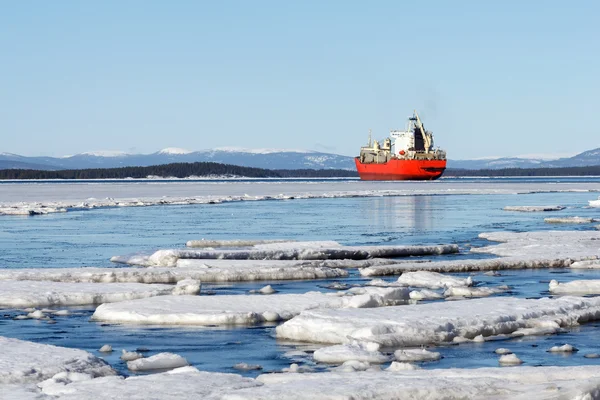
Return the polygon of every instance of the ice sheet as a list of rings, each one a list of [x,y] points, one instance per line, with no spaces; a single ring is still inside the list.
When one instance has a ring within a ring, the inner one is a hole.
[[[549,291],[553,294],[568,294],[579,295],[596,294],[600,294],[600,280],[596,279],[597,280],[575,280],[573,281],[560,283],[555,280],[551,280],[549,284]]]
[[[397,282],[402,285],[414,287],[421,287],[431,289],[449,288],[459,286],[471,286],[473,282],[471,277],[465,278],[458,278],[451,276],[441,274],[436,272],[422,271],[415,272],[408,272],[404,273],[398,278]]]
[[[316,308],[337,308],[378,307],[394,303],[398,301],[408,299],[409,293],[406,288],[361,288],[363,293],[354,295],[350,292],[325,293],[313,292],[302,294],[275,294],[267,296],[247,295],[193,296],[166,296],[109,304],[104,304],[98,307],[92,317],[93,320],[127,323],[181,325],[217,325],[252,324],[290,319],[304,310]]]
[[[116,372],[102,360],[83,350],[65,348],[2,337],[0,335],[0,384],[17,383],[26,383],[39,382],[49,378],[60,372],[75,372],[89,374],[93,376],[104,376],[117,374]]]
[[[211,250],[187,250],[169,249],[159,250],[149,256],[115,256],[110,259],[114,262],[135,265],[173,267],[182,259],[196,259],[209,260],[213,259],[228,260],[357,260],[364,260],[374,258],[402,257],[456,253],[459,249],[457,245],[409,246],[342,246],[334,242],[299,242],[288,244],[256,245],[252,249],[230,250],[221,249]]]
[[[197,294],[200,290],[200,282],[191,280],[182,280],[176,285],[160,285],[156,284],[150,285],[134,283],[76,283],[33,281],[2,281],[0,285],[0,306],[13,308],[34,307],[65,306],[108,303],[113,302],[174,294],[178,295]]]
[[[351,376],[342,372],[291,374],[266,374],[259,376],[258,381],[263,382],[265,386],[239,390],[224,396],[224,400],[326,399],[330,400],[415,399],[516,399],[520,400],[543,399],[575,399],[594,398],[600,389],[600,367],[594,366],[584,367],[523,367],[501,368],[415,370],[353,372]]]
[[[600,222],[600,220],[592,218],[575,216],[576,217],[566,217],[546,218],[543,220],[547,223],[562,224],[585,224],[597,222]]]
[[[171,204],[210,204],[226,202],[268,200],[288,200],[292,199],[431,195],[472,194],[514,194],[556,192],[583,192],[600,191],[600,184],[568,182],[561,183],[529,182],[504,182],[500,180],[493,182],[461,182],[440,180],[433,182],[404,182],[401,188],[393,182],[330,181],[326,182],[214,182],[140,182],[66,183],[25,183],[3,184],[0,190],[0,214],[21,213],[28,216],[30,210],[44,210],[48,212],[106,207],[144,206]]]
[[[351,309],[330,310],[320,309],[306,311],[277,327],[276,334],[278,338],[301,341],[340,344],[345,344],[353,341],[374,342],[386,347],[412,347],[434,343],[449,342],[461,338],[472,339],[479,335],[486,337],[501,334],[517,336],[543,331],[547,333],[557,332],[561,327],[573,326],[579,323],[600,318],[600,298],[567,297],[553,299],[526,299],[509,297],[468,300],[450,302],[388,307],[369,310]]]
[[[507,206],[502,209],[506,211],[531,212],[538,212],[559,211],[564,209],[567,207],[556,205],[554,206]]]
[[[203,265],[175,268],[152,267],[144,268],[125,267],[121,268],[97,268],[93,267],[71,268],[43,268],[21,269],[0,269],[0,281],[7,280],[19,280],[69,282],[90,282],[111,283],[115,282],[152,283],[175,283],[189,278],[205,282],[215,282],[275,280],[323,279],[347,277],[348,273],[342,270],[333,268],[306,266],[281,266],[277,267],[265,266],[235,265],[229,266],[215,267]],[[183,261],[200,261],[198,260],[179,260]],[[222,260],[208,260],[213,261],[218,262]]]

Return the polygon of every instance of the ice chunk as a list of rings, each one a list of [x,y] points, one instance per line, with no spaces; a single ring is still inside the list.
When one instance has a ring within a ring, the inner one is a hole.
[[[268,285],[258,290],[252,290],[248,293],[257,293],[265,295],[272,294],[278,292],[270,285]]]
[[[432,361],[436,361],[442,358],[440,352],[432,352],[425,349],[402,349],[395,351],[394,356],[397,361],[402,362],[409,362]]]
[[[367,362],[363,362],[355,360],[348,360],[338,367],[337,367],[333,370],[337,371],[342,372],[350,372],[365,371],[371,368],[371,365]]]
[[[342,246],[335,242],[292,242],[267,245],[257,245],[250,249],[228,250],[224,249],[208,250],[177,250],[173,249],[159,250],[147,257],[136,256],[132,258],[117,256],[110,259],[114,262],[150,266],[172,267],[176,266],[179,259],[263,260],[326,260],[330,259],[345,260],[363,260],[373,258],[405,257],[427,255],[438,255],[458,252],[458,245],[406,246]]]
[[[122,350],[122,354],[120,357],[121,360],[126,361],[132,361],[143,358],[143,354],[136,352],[130,352],[124,349]]]
[[[555,280],[551,280],[549,284],[549,291],[554,294],[574,294],[578,295],[593,294],[600,294],[600,280],[596,279],[597,280],[576,280],[568,282],[560,283]]]
[[[105,345],[103,345],[99,350],[99,352],[104,352],[108,353],[113,351],[112,346],[107,344]]]
[[[399,362],[393,361],[390,366],[385,370],[393,372],[403,371],[414,370],[416,370],[420,368],[415,365],[411,364],[407,362]]]
[[[554,346],[549,349],[548,352],[559,353],[569,353],[576,352],[579,350],[573,346],[569,344],[565,344],[561,346]]]
[[[508,289],[502,288],[478,287],[451,287],[444,292],[444,296],[477,297],[486,297],[495,294],[502,293]]]
[[[600,354],[596,353],[589,353],[584,355],[584,358],[600,358]]]
[[[162,369],[172,369],[187,366],[189,365],[186,359],[176,354],[166,352],[162,352],[147,358],[140,358],[127,362],[128,369],[135,371],[142,371]]]
[[[425,300],[440,299],[444,296],[440,294],[431,290],[423,289],[421,290],[417,290],[419,291],[414,290],[410,292],[410,299],[415,300]]]
[[[499,348],[495,350],[495,353],[499,355],[504,355],[513,353],[512,352],[512,351],[506,348]]]
[[[264,368],[260,365],[256,364],[238,363],[233,366],[233,368],[239,370],[244,371],[257,370],[261,370]]]
[[[502,334],[517,336],[531,334],[556,332],[561,327],[576,326],[581,322],[594,320],[600,317],[600,298],[566,297],[557,298],[527,299],[509,297],[476,299],[467,301],[461,301],[377,308],[368,310],[358,309],[317,309],[304,311],[298,316],[277,327],[276,334],[279,338],[301,341],[340,344],[349,343],[353,340],[373,342],[386,347],[410,347],[442,342],[450,342],[456,337],[474,338],[478,335],[491,336]]]
[[[135,299],[174,294],[195,294],[199,289],[199,283],[189,286],[189,282],[184,286],[162,285],[157,284],[149,285],[133,283],[76,283],[29,281],[3,281],[0,296],[0,306],[11,307],[32,307],[65,306],[106,303]]]
[[[561,206],[507,206],[502,209],[506,211],[530,212],[538,212],[559,211],[564,209],[567,207]]]
[[[408,290],[403,288],[363,288],[362,294],[342,293],[338,296],[317,292],[311,292],[303,294],[275,294],[268,296],[234,295],[208,296],[163,296],[161,301],[158,297],[110,304],[104,304],[98,307],[91,318],[95,320],[128,323],[190,325],[211,325],[252,324],[290,319],[304,310],[318,308],[344,308],[377,307],[393,304],[400,300],[408,299]]]
[[[598,200],[591,200],[587,202],[589,202],[589,206],[592,207],[599,207],[600,209],[600,196]]]
[[[374,346],[357,342],[352,344],[342,345],[338,345],[317,349],[313,354],[314,361],[333,364],[340,364],[351,360],[369,363],[378,364],[388,362],[390,361],[390,357],[377,351],[378,346],[372,347]]]
[[[289,368],[284,368],[283,367],[282,372],[287,373],[303,373],[312,372],[313,370],[311,367],[307,366],[300,366],[300,365],[296,363],[292,363]]]
[[[575,262],[570,265],[570,268],[575,269],[600,269],[600,260],[589,260],[585,261],[579,261]]]
[[[517,357],[514,353],[509,353],[511,354],[506,354],[502,355],[499,359],[499,363],[503,365],[518,365],[523,363],[523,361]]]
[[[404,273],[398,278],[397,282],[403,285],[415,287],[422,287],[432,289],[449,288],[459,286],[471,286],[473,282],[471,277],[465,278],[458,278],[441,274],[440,273],[424,271],[418,271],[416,272],[408,272]]]
[[[207,240],[204,239],[200,240],[191,240],[186,243],[187,247],[195,248],[220,247],[249,247],[261,244],[279,243],[286,242],[293,242],[293,240],[278,239],[272,240],[246,240],[242,239],[236,240]]]
[[[592,218],[588,218],[576,216],[574,217],[550,218],[546,218],[545,217],[544,222],[548,223],[563,224],[584,224],[588,223],[599,222],[600,220]]]
[[[66,348],[7,338],[0,336],[0,380],[0,384],[19,383],[35,383],[48,379],[61,372],[73,372],[89,374],[93,376],[103,376],[117,374],[114,370],[101,359],[96,357],[89,353],[82,350]]]

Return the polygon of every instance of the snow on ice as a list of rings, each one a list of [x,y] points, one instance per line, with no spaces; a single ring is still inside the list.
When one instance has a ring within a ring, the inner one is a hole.
[[[471,277],[465,278],[458,278],[441,274],[440,273],[424,271],[418,271],[416,272],[408,272],[404,273],[398,278],[397,282],[402,285],[414,287],[421,287],[431,289],[435,289],[457,287],[472,286],[473,282]]]
[[[172,295],[194,295],[200,291],[200,282],[191,280],[182,280],[176,285],[149,285],[133,283],[76,283],[29,281],[2,281],[2,291],[0,291],[0,306],[16,308],[32,307],[67,306],[106,303],[157,296]]]
[[[390,361],[391,357],[378,351],[379,346],[373,343],[356,343],[337,345],[317,349],[313,354],[314,361],[333,364],[341,364],[347,361],[357,361],[375,364],[385,363]]]
[[[219,325],[252,324],[290,319],[304,310],[316,308],[351,308],[378,307],[396,303],[408,299],[409,295],[408,288],[360,288],[362,293],[343,292],[329,293],[311,292],[303,294],[275,294],[267,296],[237,295],[205,296],[161,296],[163,299],[152,298],[100,305],[92,316],[93,320],[127,323],[181,325]]]
[[[435,352],[429,351],[425,349],[403,349],[395,351],[394,356],[397,361],[402,362],[413,362],[432,361],[436,361],[442,358],[440,352]]]
[[[135,371],[141,371],[156,370],[160,369],[164,370],[169,369],[173,369],[189,365],[186,359],[176,354],[164,352],[165,353],[159,353],[147,358],[140,358],[127,362],[128,369]]]
[[[427,304],[386,307],[367,310],[359,309],[321,309],[307,310],[276,328],[277,338],[310,342],[340,344],[345,344],[354,341],[371,342],[386,347],[411,347],[445,342],[470,340],[479,335],[490,337],[497,335],[515,336],[556,333],[563,327],[575,326],[583,322],[594,320],[600,317],[600,298],[564,297],[553,299],[529,299],[502,297]]]
[[[560,283],[555,280],[551,280],[549,284],[549,291],[553,294],[568,294],[579,295],[596,294],[600,294],[600,280],[596,279],[597,280],[576,280],[568,282]]]

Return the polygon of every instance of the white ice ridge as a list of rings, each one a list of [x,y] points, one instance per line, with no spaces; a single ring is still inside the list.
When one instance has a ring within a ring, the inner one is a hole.
[[[258,262],[253,264],[246,262],[232,261],[230,267],[219,260],[210,260],[208,265],[202,264],[176,268],[151,267],[147,268],[98,268],[92,267],[68,268],[0,269],[0,281],[7,280],[51,281],[56,282],[93,282],[110,283],[114,282],[153,283],[176,283],[190,278],[204,282],[231,282],[273,280],[326,279],[347,277],[349,273],[341,269],[313,266],[292,265],[286,266],[282,265],[262,266]],[[200,261],[198,260],[179,260],[183,261]]]
[[[26,183],[6,183],[0,193],[0,215],[25,215],[106,207],[145,206],[177,204],[211,204],[224,202],[321,198],[374,197],[391,196],[490,194],[515,194],[561,192],[591,192],[600,191],[600,183],[578,183],[486,182],[457,182],[447,181],[425,182],[408,182],[400,188],[392,182],[367,182],[353,181],[331,182],[280,182],[201,182],[153,183],[149,182],[123,183],[105,182],[101,185],[74,183],[47,183],[43,185]],[[171,196],[163,196],[167,192]]]
[[[163,373],[125,378],[119,376],[105,377],[84,381],[70,383],[61,387],[42,387],[43,394],[53,395],[52,399],[71,400],[103,400],[126,399],[136,400],[149,399],[195,399],[212,400],[223,399],[227,393],[235,393],[238,389],[255,387],[263,384],[254,379],[241,377],[240,375],[199,371],[193,367],[182,367]]]
[[[186,247],[196,248],[219,247],[248,247],[257,245],[262,244],[281,243],[286,242],[293,242],[293,240],[278,239],[270,240],[245,240],[241,239],[235,240],[208,240],[202,239],[200,240],[191,240],[186,242]]]
[[[456,253],[459,249],[457,245],[452,244],[446,245],[412,246],[399,245],[395,246],[343,246],[335,242],[297,242],[295,243],[282,243],[266,245],[257,245],[250,249],[234,250],[219,249],[215,250],[184,250],[173,249],[159,250],[149,256],[139,256],[127,257],[115,256],[110,259],[114,262],[135,265],[172,267],[177,265],[179,259],[199,259],[208,260],[212,259],[243,260],[360,260],[375,258],[402,257]]]
[[[106,303],[145,298],[156,296],[196,294],[200,291],[200,282],[188,279],[180,281],[177,285],[152,285],[133,283],[76,283],[33,281],[1,281],[0,306],[13,308],[32,307],[67,306]]]
[[[600,294],[600,280],[596,279],[597,280],[576,280],[568,282],[560,283],[555,280],[551,280],[549,284],[549,289],[550,293],[555,294],[568,294],[579,295],[596,294]]]
[[[587,224],[596,222],[600,222],[600,219],[594,219],[594,218],[574,216],[575,217],[566,217],[544,218],[544,222],[548,223],[561,224]]]
[[[531,212],[538,212],[559,211],[564,209],[567,207],[556,205],[554,206],[507,206],[502,209],[506,211]]]
[[[376,343],[384,347],[409,347],[474,338],[482,334],[483,338],[498,335],[519,336],[533,334],[558,332],[562,327],[568,327],[600,318],[600,298],[564,297],[553,299],[529,299],[502,297],[440,303],[386,307],[368,310],[358,309],[325,309],[307,310],[276,328],[276,334],[278,338],[300,341],[339,344],[351,343],[353,340]]]
[[[94,376],[116,375],[116,373],[107,363],[87,352],[82,350],[59,347],[8,338],[0,336],[0,395],[2,391],[1,384],[20,383],[32,383],[42,381],[62,372],[82,373]]]
[[[409,290],[404,288],[355,288],[360,290],[332,293],[310,292],[303,294],[275,294],[267,296],[245,295],[197,296],[167,296],[100,305],[92,316],[92,320],[127,323],[176,325],[219,325],[252,324],[290,319],[304,310],[319,308],[371,308],[394,304],[409,298]]]
[[[430,289],[434,289],[458,287],[472,286],[473,282],[471,277],[461,278],[445,275],[436,272],[420,271],[415,272],[408,272],[404,273],[398,278],[397,282],[405,286],[417,287],[421,287]]]

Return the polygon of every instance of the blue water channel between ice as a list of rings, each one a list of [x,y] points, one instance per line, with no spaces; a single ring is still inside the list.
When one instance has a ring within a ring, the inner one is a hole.
[[[108,261],[111,256],[138,253],[149,253],[160,248],[182,248],[188,239],[258,239],[335,240],[349,245],[412,244],[458,243],[463,254],[442,256],[446,258],[477,258],[468,254],[469,247],[491,244],[477,237],[480,232],[513,231],[594,229],[593,225],[552,225],[544,223],[544,217],[555,216],[600,217],[600,209],[585,208],[587,201],[598,197],[589,193],[539,193],[523,195],[447,195],[265,201],[199,205],[111,208],[27,217],[0,217],[0,268],[115,266]],[[245,327],[165,327],[106,324],[89,321],[94,306],[74,308],[71,316],[55,317],[56,324],[35,320],[14,320],[15,316],[24,314],[19,310],[0,310],[0,335],[86,350],[103,358],[125,375],[130,373],[119,357],[120,349],[148,348],[148,355],[166,351],[177,353],[202,370],[241,373],[231,368],[238,363],[261,364],[265,371],[280,370],[295,361],[311,365],[310,357],[285,355],[298,348],[313,351],[316,345],[283,343],[274,339],[274,325]],[[492,350],[507,346],[529,365],[564,365],[597,364],[600,360],[582,357],[587,353],[600,353],[600,323],[591,323],[557,335],[528,337],[500,342],[472,343],[436,348],[445,357],[437,362],[422,364],[426,368],[498,366],[498,357]],[[563,269],[504,271],[497,277],[475,274],[475,281],[484,286],[509,285],[512,291],[503,295],[526,297],[548,296],[548,280],[600,279],[600,272]],[[243,295],[269,283],[282,293],[300,293],[313,290],[330,291],[323,286],[334,281],[282,281],[203,285],[203,291],[212,291],[214,295],[231,294]],[[564,205],[566,210],[549,213],[523,213],[502,211],[507,205]],[[565,343],[575,345],[580,351],[568,356],[546,353],[547,348]],[[369,280],[350,270],[351,276],[343,281],[350,284],[363,284]],[[111,344],[116,351],[108,356],[97,351],[103,344]],[[252,376],[258,371],[243,373]]]

